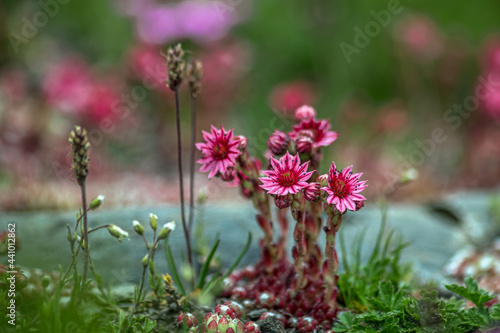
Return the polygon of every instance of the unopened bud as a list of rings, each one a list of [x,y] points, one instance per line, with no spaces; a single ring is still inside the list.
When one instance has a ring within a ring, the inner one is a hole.
[[[296,148],[299,153],[310,153],[313,147],[314,143],[314,135],[312,131],[308,130],[302,130],[297,133],[296,142]]]
[[[119,227],[113,224],[112,224],[108,226],[108,230],[110,234],[114,237],[118,239],[119,242],[122,242],[122,240],[128,237],[128,232],[127,232],[123,230]]]
[[[303,121],[307,121],[315,118],[316,116],[316,112],[314,108],[310,106],[306,105],[304,105],[300,107],[295,111],[295,119],[299,122]]]
[[[241,135],[239,135],[234,137],[235,140],[239,141],[239,144],[238,149],[243,150],[246,148],[248,140],[247,139],[247,138]]]
[[[147,267],[148,265],[148,263],[149,259],[148,261],[149,256],[147,253],[143,258],[141,262],[143,267]]]
[[[285,133],[278,130],[275,130],[273,134],[270,136],[268,142],[267,140],[267,145],[270,151],[275,155],[280,155],[284,154],[287,150],[290,142],[290,139]]]
[[[158,226],[157,222],[158,220],[158,219],[157,215],[156,215],[152,213],[150,213],[150,225],[153,230],[156,230]]]
[[[141,225],[139,221],[135,220],[133,222],[133,227],[135,232],[139,235],[143,235],[144,233],[144,229],[142,225]]]
[[[360,201],[355,201],[355,211],[357,211],[364,207],[364,201],[362,200]]]
[[[316,178],[316,182],[318,182],[319,183],[321,187],[327,187],[328,185],[328,175],[326,174],[322,174],[324,175],[321,175]]]
[[[312,182],[314,183],[309,183],[304,189],[304,195],[305,197],[308,201],[317,202],[320,200],[320,184],[318,183]]]
[[[89,205],[90,210],[94,210],[101,206],[104,200],[104,195],[99,195],[99,196],[91,201],[90,206]]]
[[[280,209],[283,209],[291,206],[293,199],[288,195],[284,196],[278,195],[275,198],[275,202],[276,206]]]
[[[171,231],[173,231],[175,228],[175,222],[173,221],[165,224],[164,225],[160,231],[158,235],[158,239],[161,240],[167,238],[167,237]]]

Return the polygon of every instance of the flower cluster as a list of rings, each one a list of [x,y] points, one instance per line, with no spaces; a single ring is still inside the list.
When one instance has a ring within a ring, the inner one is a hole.
[[[233,136],[233,130],[211,128],[211,133],[203,132],[205,142],[195,145],[205,156],[197,162],[202,164],[201,172],[209,172],[208,178],[217,177],[232,184],[237,183],[245,197],[251,199],[258,211],[257,221],[265,235],[260,241],[262,258],[255,270],[249,269],[232,273],[226,281],[226,296],[246,302],[254,302],[261,307],[276,311],[287,327],[293,327],[300,332],[309,332],[319,326],[329,330],[337,313],[336,299],[338,292],[336,287],[338,262],[335,246],[335,236],[339,229],[344,214],[348,211],[356,211],[362,208],[366,198],[360,193],[367,187],[366,182],[361,180],[362,173],[353,173],[352,165],[340,171],[333,161],[328,174],[319,175],[317,170],[322,158],[322,149],[335,141],[339,135],[332,130],[329,120],[317,119],[316,111],[310,106],[305,105],[298,108],[295,113],[296,123],[288,134],[277,129],[268,139],[266,155],[267,167],[262,171],[262,164],[246,150],[246,138]],[[290,208],[295,224],[293,231],[295,243],[291,249],[294,265],[290,265],[286,257],[286,244],[289,229],[286,208]],[[270,205],[273,201],[279,209],[277,215],[281,234],[276,241]],[[316,242],[322,230],[326,233],[324,255]],[[323,211],[328,218],[323,226]],[[289,315],[298,320],[285,320]]]

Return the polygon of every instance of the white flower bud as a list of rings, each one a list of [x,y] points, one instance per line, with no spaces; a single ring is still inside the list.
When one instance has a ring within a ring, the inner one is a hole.
[[[158,219],[157,215],[156,215],[152,213],[150,213],[150,225],[153,230],[156,230],[158,226],[157,222],[158,220]]]
[[[142,235],[144,234],[144,229],[142,225],[136,220],[133,221],[133,226],[134,230],[137,234]]]
[[[90,210],[94,210],[101,206],[104,200],[105,196],[103,195],[99,195],[99,196],[91,201],[90,206]]]
[[[175,230],[175,222],[173,221],[165,224],[164,225],[160,231],[158,237],[159,241],[160,240],[167,238],[167,237],[171,231]]]
[[[128,232],[127,232],[123,230],[119,227],[113,224],[108,226],[108,230],[111,235],[116,238],[121,242],[123,239],[129,237]]]

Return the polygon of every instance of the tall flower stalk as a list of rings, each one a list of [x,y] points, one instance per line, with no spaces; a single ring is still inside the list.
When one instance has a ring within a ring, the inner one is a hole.
[[[203,69],[201,61],[192,58],[188,64],[186,73],[189,85],[190,93],[191,115],[191,132],[190,155],[190,189],[189,194],[190,198],[189,211],[188,229],[192,230],[194,218],[194,179],[195,157],[196,128],[197,120],[196,105],[196,101],[200,94],[201,90],[201,80],[203,73]]]
[[[83,222],[82,230],[83,236],[84,252],[85,256],[84,261],[84,269],[82,275],[82,291],[86,283],[87,274],[89,262],[89,247],[88,236],[87,213],[86,190],[85,183],[89,170],[89,154],[90,144],[87,137],[87,132],[79,126],[75,126],[71,132],[68,140],[70,144],[73,154],[72,170],[73,170],[76,180],[81,189],[82,210]]]
[[[175,96],[176,121],[177,133],[177,143],[179,182],[181,209],[181,219],[186,242],[188,263],[191,269],[193,268],[189,230],[185,216],[184,193],[183,177],[182,158],[181,126],[180,119],[180,112],[179,89],[184,77],[185,70],[184,51],[181,45],[177,44],[176,46],[168,48],[166,58],[167,74],[168,76],[166,82],[168,88],[174,92]],[[194,280],[191,280],[192,284],[194,284]]]

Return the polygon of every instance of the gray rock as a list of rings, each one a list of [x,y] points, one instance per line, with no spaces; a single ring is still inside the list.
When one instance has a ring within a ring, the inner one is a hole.
[[[174,220],[179,224],[168,240],[178,263],[185,252],[184,238],[180,221],[179,206],[162,206],[158,207],[132,207],[115,210],[97,210],[89,213],[89,227],[95,227],[106,224],[115,224],[130,233],[130,240],[120,243],[109,235],[106,229],[91,234],[89,240],[92,257],[97,270],[102,276],[104,281],[113,285],[139,282],[142,270],[141,261],[146,252],[142,238],[134,233],[132,226],[132,220],[139,220],[145,228],[147,240],[151,239],[153,233],[149,229],[149,213],[153,212],[159,216],[159,225]],[[404,204],[394,204],[389,206],[387,217],[388,226],[396,231],[405,242],[410,242],[410,246],[403,251],[402,260],[412,262],[418,276],[426,280],[442,281],[443,277],[441,269],[453,255],[466,244],[467,238],[464,234],[464,229],[458,224],[450,223],[424,206]],[[15,222],[17,236],[22,245],[16,254],[16,264],[28,267],[37,267],[46,270],[57,270],[59,264],[66,268],[70,260],[70,249],[66,238],[67,234],[66,223],[73,229],[75,218],[75,212],[36,212],[0,213],[0,230],[5,229],[9,222]],[[244,246],[249,231],[253,234],[253,241],[248,252],[241,262],[240,266],[251,264],[259,259],[260,253],[257,243],[263,235],[255,220],[255,211],[250,203],[231,204],[200,207],[197,211],[198,224],[203,224],[207,243],[213,244],[216,233],[220,233],[220,244],[217,253],[225,267],[229,267]],[[365,230],[366,236],[363,242],[362,259],[368,259],[375,243],[381,220],[380,208],[368,205],[358,212],[346,214],[341,228],[348,250],[358,234]],[[468,210],[459,214],[468,214],[475,209],[478,220],[485,217],[479,214],[485,210],[485,198],[471,199],[464,193],[462,197],[451,197],[442,202],[459,208],[465,206],[459,202],[466,201]],[[163,273],[167,271],[162,244],[156,252],[156,271]],[[324,246],[324,234],[322,233],[319,240],[320,246]],[[194,248],[200,243],[194,238]],[[338,245],[339,258],[343,258]],[[291,232],[289,245],[293,243]],[[291,230],[294,223],[290,218]]]

